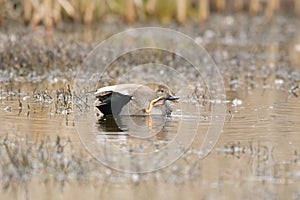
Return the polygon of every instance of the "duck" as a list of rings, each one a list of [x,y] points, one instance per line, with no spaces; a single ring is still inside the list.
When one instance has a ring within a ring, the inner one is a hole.
[[[105,116],[110,115],[136,115],[134,116],[143,115],[165,115],[169,116],[172,112],[172,102],[178,102],[180,98],[173,93],[169,87],[164,84],[158,83],[148,83],[146,84],[121,84],[102,87],[96,90],[95,95],[96,99],[95,103],[95,107]]]

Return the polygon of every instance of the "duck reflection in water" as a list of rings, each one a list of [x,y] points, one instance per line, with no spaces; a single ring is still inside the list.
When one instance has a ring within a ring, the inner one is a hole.
[[[119,116],[107,115],[100,118],[97,123],[98,131],[106,135],[123,135],[132,136],[140,138],[150,138],[153,136],[163,139],[163,135],[168,136],[165,134],[169,131],[166,128],[171,121],[171,117],[165,116]]]

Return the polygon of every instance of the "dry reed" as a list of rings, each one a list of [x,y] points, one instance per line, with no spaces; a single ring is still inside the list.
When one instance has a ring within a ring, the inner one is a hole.
[[[208,0],[199,0],[199,18],[200,22],[202,22],[207,21],[210,13],[210,9],[209,2]]]
[[[177,21],[181,24],[182,24],[186,23],[187,15],[187,0],[176,0],[176,15]]]
[[[295,5],[294,6],[294,10],[296,15],[300,16],[300,1],[294,1]]]
[[[157,2],[157,0],[148,0],[146,4],[146,10],[148,14],[153,15],[155,11]]]
[[[255,14],[259,13],[261,7],[260,2],[260,0],[251,0],[249,4],[249,13],[252,15],[257,15]]]
[[[162,1],[158,1],[157,4],[156,11],[156,15],[160,21],[160,22],[164,24],[169,23],[172,19],[175,13],[176,6],[173,2],[173,0],[166,0]]]
[[[53,18],[52,14],[53,6],[52,8],[53,4],[53,1],[51,0],[44,0],[44,11],[45,9],[44,16],[44,22],[45,26],[47,29],[48,30],[52,30],[53,26]]]
[[[265,10],[265,15],[266,19],[271,20],[273,18],[274,14],[277,9],[277,0],[268,0],[267,2],[267,6]]]
[[[4,8],[3,10],[4,3],[3,0],[0,0],[0,26],[3,20],[3,12]]]
[[[234,9],[233,7],[234,12],[239,12],[243,10],[244,4],[245,3],[244,0],[235,0],[233,5]]]
[[[91,1],[85,5],[85,7],[83,19],[83,23],[88,24],[92,22],[93,20],[93,16],[94,18],[93,14],[95,6],[95,1]]]
[[[125,9],[124,18],[126,22],[130,23],[134,22],[136,17],[135,8],[134,0],[126,0],[125,3]]]
[[[226,7],[226,0],[214,0],[214,6],[217,11],[224,11]]]
[[[33,10],[32,5],[30,1],[31,0],[23,0],[23,4],[24,10],[23,18],[25,23],[29,23],[32,17],[32,8]]]
[[[144,21],[150,19],[157,19],[163,23],[167,23],[174,19],[181,24],[186,23],[188,18],[195,18],[197,15],[200,22],[204,22],[208,20],[211,12],[222,12],[224,11],[233,13],[238,12],[245,11],[252,15],[263,14],[270,21],[278,10],[288,12],[292,9],[296,15],[300,15],[300,1],[296,0],[291,0],[287,2],[283,0],[251,0],[247,1],[243,0],[178,0],[166,0],[162,1],[154,0],[75,0],[22,0],[21,9],[24,22],[34,27],[43,24],[48,30],[52,30],[55,25],[66,19],[69,19],[86,24],[92,23],[99,20],[105,15],[112,15],[119,17],[122,15],[125,22],[132,23],[136,21]],[[11,11],[7,11],[4,3],[13,3],[4,0],[0,0],[0,23],[5,17],[4,15]],[[17,12],[13,10],[12,12]]]
[[[53,16],[53,21],[56,25],[57,24],[61,21],[62,18],[61,13],[61,7],[58,1],[55,0],[53,3],[53,14],[52,12]]]

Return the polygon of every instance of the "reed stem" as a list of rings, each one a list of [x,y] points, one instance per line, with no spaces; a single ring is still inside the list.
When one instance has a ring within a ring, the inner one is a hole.
[[[251,15],[255,15],[263,13],[267,20],[271,20],[277,11],[281,9],[285,11],[289,9],[294,11],[296,15],[300,16],[300,0],[17,0],[22,2],[23,9],[22,18],[25,23],[29,23],[33,28],[42,22],[45,27],[49,30],[52,30],[55,25],[60,22],[65,15],[75,20],[75,21],[87,24],[102,18],[106,14],[109,12],[120,15],[121,14],[126,22],[131,23],[137,20],[144,21],[147,16],[146,14],[154,16],[159,19],[161,23],[167,23],[171,21],[175,18],[181,24],[185,24],[190,16],[192,18],[198,15],[199,21],[202,22],[209,20],[210,12],[220,12],[224,11],[233,13],[242,11],[246,8]],[[0,24],[5,14],[11,12],[11,10],[4,12],[4,7],[7,3],[14,4],[9,0],[0,0]],[[14,8],[12,11],[15,12]]]
[[[215,7],[217,11],[224,11],[226,7],[226,0],[215,0],[214,4],[215,2]]]
[[[59,3],[57,2],[59,1],[54,0],[53,11],[53,20],[55,24],[58,24],[61,20],[62,16],[61,18],[61,7]]]
[[[161,23],[166,24],[170,22],[173,18],[176,11],[176,5],[174,4],[174,0],[166,0],[162,1],[158,1],[157,3],[156,12],[155,12],[159,19]]]
[[[209,0],[198,0],[199,4],[199,18],[200,22],[203,22],[207,21],[210,13],[210,9]]]
[[[249,3],[249,13],[252,15],[256,15],[260,10],[260,0],[251,0]]]
[[[273,0],[275,1],[274,4],[275,2],[274,10],[276,11],[280,10],[280,6],[281,8],[280,4],[280,0]]]
[[[105,4],[105,0],[95,0],[94,5],[95,5],[94,9],[93,14],[94,15],[93,20],[99,19],[100,18],[104,16],[102,15],[104,15],[107,8]]]
[[[33,5],[33,1],[32,3],[31,1],[33,9],[32,10],[32,17],[30,21],[30,26],[33,28],[35,28],[43,18],[45,14],[42,13],[43,9],[44,11],[44,6],[41,2],[37,1],[35,1]]]
[[[294,0],[294,11],[297,16],[300,16],[300,1],[298,0]]]
[[[234,5],[233,3],[234,8],[233,8],[235,12],[239,12],[243,10],[244,4],[244,0],[234,0]]]
[[[32,5],[30,1],[31,0],[23,0],[24,11],[23,18],[25,23],[29,23],[32,17],[32,9],[33,11]],[[0,0],[1,1],[3,0]]]
[[[151,15],[153,15],[155,12],[157,1],[158,0],[148,0],[146,6],[146,12]]]
[[[52,30],[53,28],[53,20],[52,11],[53,1],[51,0],[44,0],[44,7],[45,11],[44,16],[44,23],[47,30]]]
[[[136,17],[135,8],[134,0],[125,0],[125,14],[124,12],[125,20],[126,22],[130,23],[134,22]]]
[[[87,2],[85,6],[86,6],[85,9],[83,18],[83,22],[84,24],[88,24],[92,22],[93,20],[93,14],[95,5],[94,4],[94,0],[90,0],[92,1],[85,1]]]
[[[3,5],[4,5],[2,1],[4,0],[0,0],[0,26],[2,24],[3,18]]]
[[[186,23],[187,13],[187,1],[185,0],[176,0],[176,16],[179,23],[182,24]]]
[[[67,14],[73,18],[77,18],[75,16],[75,9],[71,3],[69,1],[65,0],[57,0],[58,4],[64,9]]]
[[[265,11],[265,15],[266,19],[271,20],[273,17],[275,12],[276,6],[276,1],[278,0],[268,0],[267,2],[267,6]]]

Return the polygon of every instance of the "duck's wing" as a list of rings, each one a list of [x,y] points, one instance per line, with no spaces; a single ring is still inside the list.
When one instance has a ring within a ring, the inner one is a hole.
[[[132,95],[132,94],[136,89],[137,88],[141,86],[142,85],[136,84],[118,84],[120,85],[115,85],[103,87],[98,89],[95,93],[96,97],[101,96],[105,96],[111,94],[113,92],[117,92],[124,95]]]
[[[136,110],[137,111],[142,112],[143,109],[147,108],[148,104],[147,101],[150,102],[144,98],[148,96],[149,95],[145,95],[143,91],[145,90],[144,86],[140,84],[118,84],[120,85],[115,85],[103,87],[98,89],[95,93],[96,99],[97,99],[95,104],[98,109],[105,115],[113,113],[118,114],[120,114],[124,107],[125,110],[129,108],[129,107],[125,106],[130,102],[131,102],[130,107],[131,108],[135,110],[134,112],[132,111],[128,113],[135,113]]]
[[[96,96],[97,100],[98,100],[103,103],[104,103],[106,99],[110,98],[113,92],[111,91],[106,91],[108,92],[103,92],[96,94]]]

